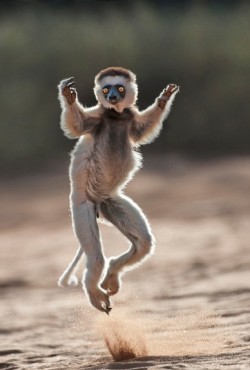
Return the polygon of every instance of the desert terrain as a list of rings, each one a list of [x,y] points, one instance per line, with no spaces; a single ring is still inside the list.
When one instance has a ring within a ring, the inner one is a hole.
[[[1,199],[0,234],[1,257],[0,280],[1,297],[0,314],[0,369],[47,369],[51,370],[68,369],[228,369],[237,370],[250,369],[250,158],[232,158],[195,162],[169,156],[165,160],[157,158],[146,158],[144,167],[129,185],[126,192],[140,205],[148,217],[157,242],[154,255],[142,265],[124,275],[122,289],[112,300],[113,308],[109,316],[98,312],[90,307],[81,288],[63,289],[57,287],[57,280],[75,253],[77,242],[72,232],[68,206],[69,187],[66,163],[52,165],[50,170],[16,179],[3,179],[0,184]],[[112,227],[100,225],[106,256],[116,255],[127,248],[127,241]]]

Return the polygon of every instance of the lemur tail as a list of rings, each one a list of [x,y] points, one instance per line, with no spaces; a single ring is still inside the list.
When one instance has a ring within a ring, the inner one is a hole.
[[[74,273],[75,268],[77,264],[81,258],[83,253],[83,249],[80,247],[79,247],[76,254],[73,259],[70,263],[66,270],[65,270],[61,276],[58,281],[58,284],[60,287],[73,286],[73,287],[78,285],[78,279]]]

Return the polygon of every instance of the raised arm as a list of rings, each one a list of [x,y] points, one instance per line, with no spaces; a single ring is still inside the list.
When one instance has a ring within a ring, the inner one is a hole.
[[[74,77],[61,81],[58,87],[59,91],[59,99],[61,106],[62,110],[61,119],[60,125],[65,134],[69,138],[76,138],[86,133],[91,133],[99,122],[100,112],[100,106],[96,106],[89,108],[85,108],[79,103],[76,90],[74,86],[75,84]]]
[[[171,106],[176,94],[179,92],[179,87],[174,84],[170,84],[163,91],[160,96],[156,99],[154,103],[142,112],[135,111],[135,118],[132,125],[130,134],[131,138],[135,145],[140,145],[149,143],[153,141],[159,134],[162,127],[162,123],[167,117],[170,111]]]

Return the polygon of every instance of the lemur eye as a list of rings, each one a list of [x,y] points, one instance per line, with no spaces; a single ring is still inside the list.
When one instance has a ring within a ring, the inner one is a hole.
[[[120,86],[118,89],[119,92],[122,93],[126,90],[125,89],[123,86]]]
[[[109,90],[107,87],[104,87],[102,90],[104,94],[107,94]]]

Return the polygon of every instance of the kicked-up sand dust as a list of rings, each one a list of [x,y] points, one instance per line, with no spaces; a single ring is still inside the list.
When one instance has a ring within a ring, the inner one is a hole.
[[[145,335],[145,331],[142,320],[138,320],[136,316],[134,316],[134,319],[128,319],[125,311],[117,309],[113,316],[111,313],[108,317],[100,316],[98,317],[96,325],[96,331],[101,334],[110,353],[115,361],[122,361],[135,358],[140,356],[144,356],[148,355],[147,340]]]
[[[225,353],[229,351],[228,344],[233,342],[233,338],[229,331],[220,331],[221,326],[225,326],[219,316],[206,310],[196,309],[176,314],[171,317],[163,317],[156,319],[153,314],[145,314],[138,312],[133,312],[133,317],[129,318],[129,312],[118,307],[109,317],[102,316],[98,316],[96,324],[96,332],[102,335],[108,349],[115,361],[122,361],[138,357],[151,356],[184,356],[207,355],[221,353]]]

